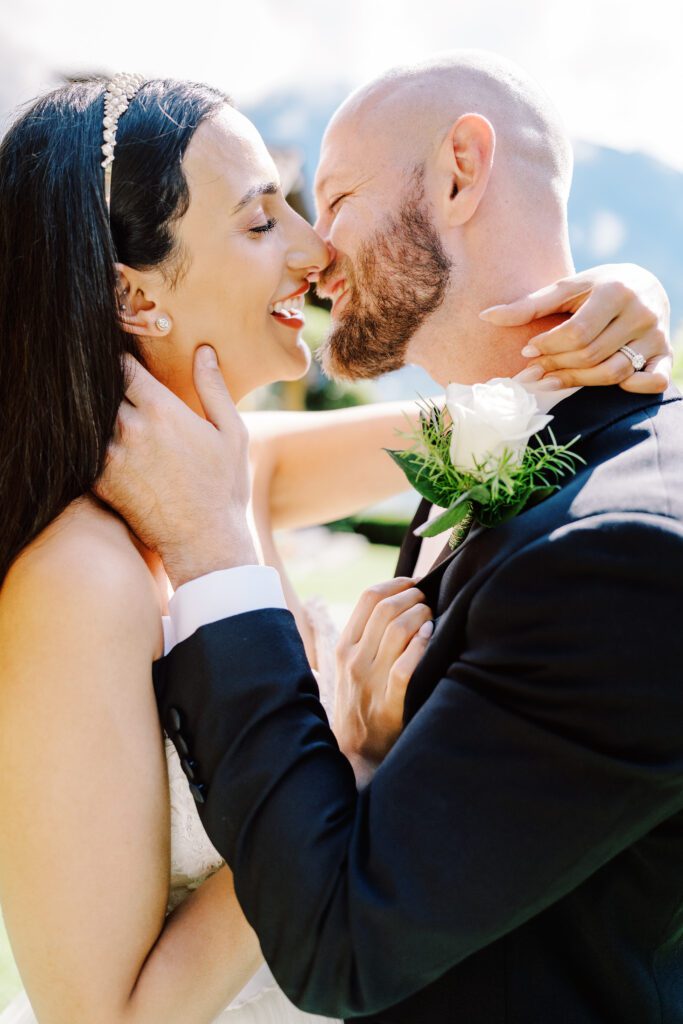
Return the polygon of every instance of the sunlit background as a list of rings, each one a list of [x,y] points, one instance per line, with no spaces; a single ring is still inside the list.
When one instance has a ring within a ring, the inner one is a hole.
[[[683,89],[683,6],[679,0],[516,0],[481,0],[476,4],[452,0],[350,0],[342,4],[263,0],[180,3],[176,0],[139,0],[131,6],[72,0],[59,4],[45,0],[2,1],[0,12],[0,132],[17,106],[68,76],[124,70],[207,81],[227,91],[253,120],[288,171],[291,187],[302,207],[311,211],[309,190],[324,124],[348,91],[391,64],[414,61],[451,46],[492,49],[517,61],[536,77],[556,101],[575,143],[576,165],[570,208],[571,237],[578,269],[603,262],[636,261],[656,272],[670,293],[675,334],[683,328],[683,127],[679,110]],[[401,503],[346,522],[334,545],[317,533],[280,540],[303,594],[323,591],[342,618],[363,586],[391,573],[396,550],[388,544],[370,545],[364,534],[393,542],[393,520],[406,517]],[[316,408],[414,393],[429,386],[420,373],[408,369],[373,386],[347,390],[333,389],[314,374],[304,384],[273,390],[258,400],[280,406]],[[9,955],[0,948],[0,1010],[19,983]],[[324,310],[313,311],[307,337],[313,348],[325,327]]]
[[[74,0],[59,5],[43,0],[4,1],[0,14],[0,128],[15,107],[67,75],[124,70],[205,80],[225,89],[254,120],[268,142],[299,153],[306,189],[310,184],[322,131],[331,112],[349,90],[391,64],[419,59],[449,47],[487,47],[518,61],[540,81],[557,103],[576,146],[576,170],[571,209],[572,239],[578,268],[597,262],[636,260],[656,271],[670,291],[675,323],[683,321],[683,132],[679,103],[683,92],[683,6],[676,0],[571,0],[489,0],[475,5],[454,0],[349,0],[343,5],[315,5],[303,0],[181,3],[177,0],[140,0],[131,10]]]

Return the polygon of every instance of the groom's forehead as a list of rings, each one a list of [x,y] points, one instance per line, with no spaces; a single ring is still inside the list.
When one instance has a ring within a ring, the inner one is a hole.
[[[387,133],[372,130],[367,118],[346,116],[332,121],[323,139],[320,158],[315,178],[315,191],[329,195],[331,190],[343,189],[361,181],[380,176],[386,171],[390,171],[395,162],[392,154],[394,150],[393,141]]]

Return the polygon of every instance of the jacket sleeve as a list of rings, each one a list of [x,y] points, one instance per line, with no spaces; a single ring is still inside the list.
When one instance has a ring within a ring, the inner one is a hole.
[[[680,524],[663,517],[612,515],[577,521],[523,548],[493,571],[470,605],[466,651],[454,661],[365,790],[356,793],[353,774],[330,732],[292,617],[285,611],[257,611],[204,627],[156,666],[155,683],[164,721],[180,727],[207,787],[200,810],[209,836],[234,870],[238,895],[276,978],[293,1003],[310,1012],[343,1017],[375,1013],[423,988],[455,964],[557,901],[626,847],[683,806],[683,702],[679,658],[672,645],[682,623],[683,536]]]

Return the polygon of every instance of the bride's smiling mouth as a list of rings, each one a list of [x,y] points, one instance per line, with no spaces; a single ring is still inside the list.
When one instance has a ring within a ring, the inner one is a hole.
[[[302,328],[306,322],[303,312],[305,295],[309,287],[306,283],[298,291],[287,297],[276,301],[269,306],[269,314],[280,324],[297,330]]]

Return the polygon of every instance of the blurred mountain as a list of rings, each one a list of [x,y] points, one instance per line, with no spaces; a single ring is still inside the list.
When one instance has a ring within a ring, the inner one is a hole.
[[[636,262],[653,271],[666,287],[671,300],[673,325],[683,323],[683,173],[638,152],[625,152],[579,141],[575,143],[575,171],[569,206],[570,234],[577,269],[583,269],[599,263]],[[322,88],[318,87],[309,94],[299,90],[282,91],[244,110],[270,144],[297,146],[301,151],[309,200],[322,134],[330,116],[349,90],[342,82]]]
[[[673,326],[683,326],[683,173],[642,153],[620,151],[579,141],[575,143],[575,172],[569,207],[570,233],[577,269],[582,269],[601,262],[637,262],[649,268],[661,279],[671,298]],[[268,142],[285,150],[288,158],[298,150],[303,164],[304,197],[312,214],[311,188],[323,133],[330,116],[350,90],[347,83],[339,81],[305,91],[301,88],[284,89],[245,109]],[[32,54],[18,52],[16,46],[0,36],[0,135],[16,105],[58,83],[60,77]]]
[[[577,141],[575,145],[575,172],[569,206],[570,235],[577,268],[605,262],[636,262],[653,271],[666,287],[671,300],[673,325],[683,322],[683,173],[640,152],[625,152]]]

